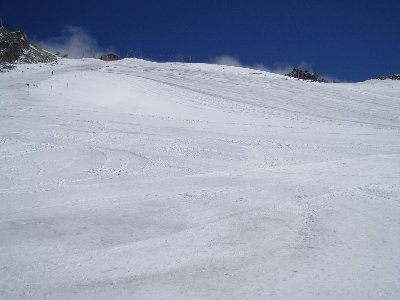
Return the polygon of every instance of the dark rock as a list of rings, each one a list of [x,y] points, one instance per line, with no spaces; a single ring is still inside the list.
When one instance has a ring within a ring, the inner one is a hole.
[[[7,64],[20,63],[45,63],[54,62],[57,60],[56,56],[31,44],[28,39],[26,33],[22,31],[11,32],[0,26],[0,62],[3,65]]]
[[[329,81],[325,79],[318,74],[312,72],[298,68],[294,68],[291,72],[285,75],[286,76],[293,77],[298,79],[307,80],[326,83]]]
[[[117,55],[113,53],[106,53],[108,54],[103,54],[100,58],[101,60],[106,61],[114,61],[119,60],[119,59],[118,55]]]
[[[400,80],[400,74],[391,74],[393,75],[381,76],[374,79],[383,80]]]
[[[5,62],[0,62],[0,72],[6,72],[11,70],[14,69],[15,66],[12,64]]]

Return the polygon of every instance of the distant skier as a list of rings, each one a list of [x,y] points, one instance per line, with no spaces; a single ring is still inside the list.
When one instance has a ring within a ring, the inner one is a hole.
[[[52,75],[54,75],[54,72],[52,70]]]

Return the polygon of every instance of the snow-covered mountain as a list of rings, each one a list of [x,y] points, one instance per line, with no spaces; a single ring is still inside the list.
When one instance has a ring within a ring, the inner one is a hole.
[[[226,299],[396,299],[400,293],[400,93],[400,81],[376,80],[352,84],[321,84],[248,69],[204,64],[157,63],[128,59],[116,62],[104,62],[96,60],[63,60],[57,65],[18,65],[15,70],[0,75],[0,299]]]

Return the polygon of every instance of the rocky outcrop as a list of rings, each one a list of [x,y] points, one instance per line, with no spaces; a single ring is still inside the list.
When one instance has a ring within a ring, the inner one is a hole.
[[[10,32],[4,28],[0,28],[0,63],[4,65],[16,63],[45,63],[54,62],[58,59],[54,54],[50,53],[35,46],[30,43],[25,32],[21,31]]]
[[[108,54],[103,54],[100,58],[101,60],[106,61],[114,61],[119,60],[119,59],[118,55],[117,55],[113,53],[106,53]]]
[[[325,83],[329,81],[325,79],[318,74],[305,70],[298,68],[293,68],[293,70],[289,73],[284,75],[286,76],[293,77],[298,79],[307,80],[318,82],[323,82]]]
[[[381,76],[374,79],[383,80],[400,80],[400,74],[391,74],[393,75]]]

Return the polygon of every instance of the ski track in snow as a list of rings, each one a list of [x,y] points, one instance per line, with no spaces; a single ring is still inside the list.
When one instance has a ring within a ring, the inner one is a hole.
[[[57,66],[41,65],[20,65],[13,71],[0,75],[0,299],[365,299],[397,299],[400,292],[400,105],[400,81],[370,81],[352,84],[324,84],[300,81],[278,75],[241,68],[201,64],[155,63],[132,59],[110,62],[85,59],[81,60],[62,60]]]

